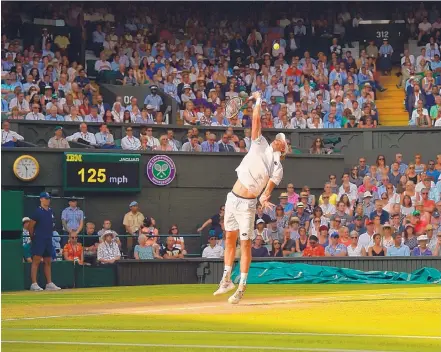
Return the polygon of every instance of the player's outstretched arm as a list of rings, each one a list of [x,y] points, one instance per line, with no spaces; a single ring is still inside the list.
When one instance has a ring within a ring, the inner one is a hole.
[[[252,119],[252,123],[251,140],[255,140],[260,137],[261,133],[261,115],[260,117],[261,111],[261,96],[259,92],[254,92],[252,96],[256,101],[253,111]]]

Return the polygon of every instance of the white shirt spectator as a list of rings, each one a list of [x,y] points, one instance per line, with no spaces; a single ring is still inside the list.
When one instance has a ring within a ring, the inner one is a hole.
[[[108,260],[112,260],[116,258],[121,256],[121,254],[118,246],[116,242],[111,242],[110,244],[104,241],[104,242],[100,243],[97,250],[97,257],[98,261],[102,259]]]
[[[90,132],[82,133],[84,132],[77,132],[72,135],[67,137],[66,140],[70,142],[71,141],[76,141],[81,138],[82,139],[90,143],[90,145],[96,145],[96,139],[94,134]]]
[[[374,245],[373,236],[374,238],[373,234],[371,237],[368,233],[363,233],[365,234],[360,235],[358,245],[364,247],[367,252],[369,248],[370,247]]]
[[[10,111],[13,107],[18,107],[18,108],[20,112],[25,111],[30,111],[29,103],[24,99],[20,102],[19,103],[18,98],[12,98],[10,102],[9,107]]]
[[[346,193],[342,184],[339,188],[338,199],[344,194],[347,194],[350,200],[354,200],[358,199],[358,193],[357,186],[354,184],[350,182],[349,183],[349,193]]]
[[[76,122],[83,122],[83,120],[82,116],[78,115],[73,119],[71,114],[65,116],[65,121]]]
[[[418,25],[418,29],[423,30],[421,31],[428,32],[431,28],[432,27],[431,23],[427,22],[426,23],[422,22]]]
[[[412,114],[411,119],[409,122],[410,127],[411,126],[415,126],[416,124],[416,122],[419,116],[418,111],[419,110],[415,109]],[[428,116],[429,114],[427,109],[425,108],[423,108],[422,111],[422,115],[424,116]]]
[[[98,72],[106,70],[111,70],[111,64],[106,60],[99,60],[95,62],[95,70]]]
[[[25,120],[45,120],[45,118],[43,114],[38,112],[39,113],[30,112],[25,116]],[[67,121],[66,118],[65,121]]]
[[[312,118],[308,118],[307,121],[307,127],[310,129],[319,129],[323,128],[323,123],[321,118],[318,120],[320,121],[316,127],[313,123],[313,119]]]
[[[139,150],[141,146],[141,143],[139,139],[133,136],[130,137],[126,136],[121,140],[121,146],[123,150]]]
[[[220,246],[216,244],[214,247],[208,246],[204,249],[202,254],[202,258],[222,258],[224,255],[224,249]]]
[[[436,121],[434,125],[436,127],[441,127],[441,118],[437,120]]]
[[[6,130],[2,129],[2,145],[8,142],[13,141],[13,139],[20,140],[24,140],[24,137],[13,131],[9,130],[10,131],[4,131]]]
[[[350,244],[347,248],[347,252],[349,257],[358,257],[362,256],[362,249],[363,247],[359,244],[358,243],[357,247],[353,248]]]

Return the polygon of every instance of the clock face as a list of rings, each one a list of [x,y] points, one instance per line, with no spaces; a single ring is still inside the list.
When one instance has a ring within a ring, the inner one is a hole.
[[[18,158],[14,164],[14,173],[16,177],[23,181],[30,181],[34,179],[38,176],[39,170],[39,165],[36,159],[32,157],[28,156],[23,156]]]

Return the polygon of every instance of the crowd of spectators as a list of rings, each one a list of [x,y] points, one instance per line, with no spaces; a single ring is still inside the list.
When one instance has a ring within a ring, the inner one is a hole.
[[[423,4],[420,4],[418,8],[414,12],[410,12],[404,17],[396,18],[405,20],[410,34],[410,38],[417,39],[417,44],[421,49],[420,55],[414,55],[405,48],[401,61],[401,71],[397,75],[399,78],[397,88],[405,90],[405,107],[409,116],[409,125],[419,127],[441,127],[441,65],[440,56],[441,34],[441,16],[439,11],[434,4],[429,11]]]
[[[415,159],[407,164],[403,163],[401,154],[397,154],[394,161],[388,166],[384,156],[379,155],[375,164],[367,165],[364,157],[359,157],[359,163],[343,174],[339,182],[336,175],[330,175],[319,198],[312,195],[308,186],[301,187],[297,193],[292,183],[288,184],[286,191],[279,194],[279,202],[273,211],[264,210],[259,204],[256,215],[254,238],[252,251],[253,257],[286,257],[349,256],[353,257],[370,256],[441,256],[441,153],[424,165],[419,154],[415,155]],[[222,256],[223,239],[225,234],[223,223],[224,207],[220,207],[220,212],[205,222],[199,230],[210,228],[209,235],[210,243],[201,256],[209,258],[218,258]]]
[[[89,79],[83,66],[69,57],[69,38],[62,35],[55,36],[45,27],[37,46],[23,47],[21,39],[2,37],[2,111],[7,113],[9,119],[59,121],[62,128],[63,121],[138,124],[144,125],[165,124],[164,103],[158,91],[162,91],[177,101],[181,108],[180,117],[186,125],[237,127],[250,128],[252,103],[247,103],[237,117],[230,119],[224,114],[227,100],[239,96],[245,100],[253,91],[260,91],[264,98],[261,113],[263,127],[284,129],[375,128],[381,123],[375,102],[376,90],[383,90],[377,79],[381,71],[387,75],[391,69],[391,56],[394,50],[386,40],[381,43],[372,40],[360,51],[358,60],[352,57],[350,46],[363,15],[362,9],[354,8],[349,12],[344,4],[339,11],[333,11],[314,20],[309,17],[307,12],[296,12],[292,17],[281,11],[272,12],[277,17],[267,18],[264,13],[254,14],[245,22],[227,15],[203,21],[197,13],[185,19],[176,15],[170,16],[141,8],[123,11],[124,17],[120,18],[110,9],[75,6],[64,17],[60,10],[53,13],[70,21],[74,18],[85,28],[96,27],[89,31],[88,45],[99,57],[95,64],[98,82],[112,78],[117,85],[150,85],[151,91],[141,103],[134,97],[127,106],[119,96],[113,101],[103,101],[103,97],[96,94],[97,87]],[[415,21],[423,20],[417,28],[429,28],[420,34],[420,41],[429,40],[427,51],[415,61],[407,53],[403,58],[403,72],[402,85],[406,87],[410,124],[428,127],[441,124],[439,109],[439,14],[435,8],[430,13],[432,22],[427,22],[427,12],[420,7],[415,14]],[[329,40],[329,44],[317,52],[309,51],[309,37]],[[421,81],[421,92],[417,90],[411,78],[414,73],[408,65],[409,59],[417,73],[422,72],[426,75]],[[95,135],[88,143],[99,147],[112,148],[119,146],[110,141],[98,142]],[[143,136],[128,136],[130,149],[140,148]],[[187,149],[198,151],[204,149],[190,142]],[[106,125],[100,133],[110,134]],[[419,68],[428,66],[429,60],[431,71]],[[169,148],[164,143],[162,150]],[[174,151],[178,147],[169,145]],[[398,11],[392,17],[399,17]],[[421,109],[419,99],[424,103]]]
[[[274,209],[267,210],[258,205],[255,220],[255,228],[252,253],[254,257],[327,256],[378,256],[441,255],[441,154],[424,164],[419,154],[407,164],[403,162],[401,153],[396,155],[394,160],[389,166],[384,156],[379,155],[374,165],[367,165],[365,157],[360,157],[357,165],[337,179],[337,175],[329,175],[329,181],[325,183],[323,192],[317,197],[312,194],[308,186],[296,189],[292,183],[278,196],[279,201]],[[101,230],[92,222],[83,223],[85,218],[76,198],[70,198],[68,207],[61,213],[62,239],[56,230],[53,235],[54,259],[75,261],[81,264],[112,263],[122,258],[147,259],[179,259],[188,254],[184,236],[180,234],[179,227],[174,223],[168,230],[168,236],[158,229],[154,219],[146,216],[140,211],[138,203],[134,201],[129,204],[129,211],[123,216],[122,225],[123,231],[116,231],[110,219],[104,219]],[[200,233],[208,229],[208,245],[201,249],[203,258],[223,258],[225,233],[224,226],[224,206],[221,206],[218,213],[207,220],[196,230]],[[30,261],[30,247],[27,227],[30,219],[26,217],[23,219],[24,259]],[[241,255],[238,247],[237,256]]]

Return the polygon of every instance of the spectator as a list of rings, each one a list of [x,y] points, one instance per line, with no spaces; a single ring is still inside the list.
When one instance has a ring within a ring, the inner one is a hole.
[[[70,146],[66,139],[63,135],[63,128],[60,126],[56,126],[54,132],[55,130],[54,136],[48,140],[48,146],[49,148],[60,149],[68,149],[71,147]]]
[[[207,247],[205,247],[202,253],[202,258],[210,258],[208,259],[214,258],[216,259],[223,258],[224,254],[224,249],[220,246],[217,243],[217,236],[214,235],[214,232],[213,234],[209,236],[209,243]]]
[[[269,253],[269,257],[283,257],[283,251],[281,247],[281,241],[280,243],[279,239],[275,239],[272,243],[272,248],[270,252]]]
[[[201,146],[202,152],[219,152],[219,145],[220,144],[216,143],[216,137],[214,134],[210,134],[208,139],[205,141],[201,143]]]
[[[418,245],[418,246],[413,249],[412,252],[412,256],[432,256],[432,251],[427,247],[428,241],[428,237],[425,235],[421,235],[417,237]]]
[[[401,257],[406,256],[410,256],[410,251],[409,247],[402,242],[402,237],[401,233],[397,232],[392,235],[392,236],[394,240],[394,246],[388,248],[386,255],[387,256],[396,256]]]
[[[332,256],[333,257],[340,257],[347,256],[347,247],[340,243],[338,243],[339,239],[339,234],[335,232],[330,235],[330,243],[325,249],[325,256],[328,257]]]
[[[256,229],[254,230],[254,234],[255,238],[259,235],[262,239],[264,245],[272,244],[273,238],[269,236],[269,231],[266,227],[265,221],[262,219],[257,219],[257,221],[255,223]]]
[[[161,251],[161,256],[165,259],[180,259],[184,258],[184,256],[179,248],[175,247],[174,244],[174,240],[172,236],[168,236],[166,241],[166,245]]]
[[[127,127],[126,130],[126,135],[121,141],[121,148],[125,150],[139,150],[141,147],[141,143],[139,139],[134,136],[133,135],[133,128],[131,127]]]
[[[223,205],[219,208],[219,212],[213,216],[209,219],[205,221],[203,225],[197,229],[197,232],[202,232],[208,225],[212,225],[211,226],[210,230],[214,230],[216,235],[218,236],[218,235],[222,234],[221,223],[223,221],[225,213],[225,208]]]
[[[319,244],[319,241],[317,237],[313,235],[312,234],[309,238],[309,244],[304,250],[302,256],[305,257],[321,257],[325,256],[325,251],[323,246]]]
[[[198,137],[196,136],[192,136],[191,141],[184,143],[181,150],[185,152],[201,152],[202,150],[201,146],[197,143],[199,143]]]
[[[10,123],[6,120],[4,120],[2,124],[2,142],[1,144],[2,148],[5,147],[16,147],[18,141],[23,141],[24,137],[15,132],[10,130]]]
[[[40,106],[37,104],[32,104],[32,110],[26,115],[25,120],[32,120],[36,121],[45,120],[45,118],[43,114],[39,112],[39,110]]]
[[[376,200],[375,203],[375,211],[371,212],[370,217],[371,220],[373,220],[376,215],[380,216],[380,221],[382,225],[389,221],[389,214],[387,211],[383,210],[383,202],[382,204],[381,200]]]
[[[138,238],[138,242],[139,244],[135,246],[134,251],[134,258],[138,260],[152,260],[156,258],[161,259],[163,259],[159,256],[155,256],[155,252],[153,248],[153,243],[152,241],[148,241],[147,236],[143,234],[140,234]]]
[[[291,230],[289,229],[284,229],[283,235],[283,239],[282,246],[283,256],[289,256],[294,253],[295,253],[296,249],[295,247],[296,245],[295,240],[291,238]]]
[[[66,139],[68,142],[72,141],[83,144],[95,146],[96,144],[96,139],[94,134],[90,132],[88,132],[88,127],[86,123],[81,123],[80,126],[80,132],[77,132],[72,135],[67,137]]]
[[[98,230],[97,236],[99,236],[99,240],[101,243],[103,234],[107,231],[112,231],[113,233],[113,240],[121,249],[121,242],[119,238],[118,239],[118,234],[116,231],[112,230],[112,224],[110,220],[109,219],[105,219],[103,222],[103,227],[99,232]]]
[[[63,254],[64,260],[68,261],[72,261],[75,263],[82,265],[84,264],[84,257],[82,244],[78,243],[78,235],[75,231],[71,231],[69,234],[69,238],[68,243],[64,246],[63,250]]]
[[[147,105],[150,105],[154,107],[154,111],[160,111],[163,104],[162,98],[157,94],[158,92],[158,86],[153,84],[150,88],[151,94],[147,95],[144,102],[144,106],[147,107]]]
[[[354,257],[367,256],[366,251],[363,246],[359,244],[359,234],[358,232],[354,230],[355,231],[351,231],[350,236],[351,242],[347,247],[347,252],[349,257]]]
[[[113,149],[115,148],[115,144],[113,136],[109,131],[109,130],[106,124],[101,124],[99,128],[99,132],[95,135],[97,146],[103,149]]]
[[[75,197],[71,197],[68,202],[70,207],[65,208],[62,213],[61,218],[64,234],[67,235],[75,234],[78,235],[82,231],[84,222],[84,214],[82,210],[78,206],[78,202]]]
[[[58,114],[58,108],[54,105],[49,109],[49,113],[46,117],[45,120],[50,121],[63,121],[65,120],[63,116]]]
[[[100,264],[112,264],[121,259],[121,254],[118,246],[114,240],[114,232],[110,230],[106,230],[102,236],[102,242],[98,245],[97,252],[97,259]]]
[[[84,236],[82,239],[83,250],[84,256],[84,261],[90,263],[94,263],[97,256],[97,250],[99,242],[99,237],[95,230],[95,226],[92,222],[87,222],[85,226],[86,231]]]

